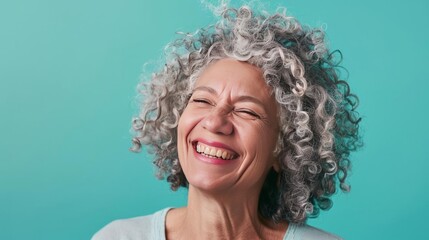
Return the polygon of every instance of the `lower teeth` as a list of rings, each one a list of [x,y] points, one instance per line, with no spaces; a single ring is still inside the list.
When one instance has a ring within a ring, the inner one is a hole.
[[[202,154],[204,156],[212,158],[217,158],[218,159],[225,160],[227,159],[222,159],[224,158],[214,156],[208,155],[204,153],[199,153]]]

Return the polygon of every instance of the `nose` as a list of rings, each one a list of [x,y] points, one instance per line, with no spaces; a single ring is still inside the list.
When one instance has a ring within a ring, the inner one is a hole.
[[[233,133],[233,125],[228,115],[231,112],[225,109],[217,108],[211,111],[208,115],[204,117],[202,124],[203,128],[211,132],[218,134],[229,135]]]

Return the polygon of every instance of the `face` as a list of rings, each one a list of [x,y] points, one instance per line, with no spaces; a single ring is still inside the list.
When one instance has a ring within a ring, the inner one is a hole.
[[[194,86],[192,95],[179,121],[178,128],[178,155],[183,170],[191,186],[209,191],[221,191],[238,189],[243,190],[261,187],[267,173],[274,163],[274,150],[278,134],[278,106],[274,98],[270,93],[270,88],[265,82],[260,69],[250,64],[230,59],[222,59],[211,64],[202,72]]]

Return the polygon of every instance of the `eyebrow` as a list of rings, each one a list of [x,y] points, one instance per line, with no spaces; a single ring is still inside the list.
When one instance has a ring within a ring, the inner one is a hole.
[[[261,106],[264,110],[265,109],[264,104],[258,99],[249,95],[242,95],[238,97],[237,97],[236,101],[243,101],[252,102],[256,104]],[[193,92],[198,91],[205,91],[215,95],[218,95],[217,91],[214,89],[210,87],[204,86],[199,86],[194,89]]]
[[[195,90],[194,88],[192,92],[199,91],[206,91],[212,94],[218,95],[216,91],[217,90],[212,89],[214,88],[203,86],[198,86],[200,87],[196,87]]]

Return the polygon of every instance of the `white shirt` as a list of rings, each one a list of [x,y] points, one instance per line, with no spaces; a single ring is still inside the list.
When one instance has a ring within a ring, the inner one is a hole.
[[[171,208],[167,208],[150,215],[137,217],[133,218],[116,220],[110,223],[97,232],[92,238],[91,240],[161,240],[166,240],[165,231],[165,221],[167,213]],[[285,234],[283,240],[341,240],[342,238],[313,227],[308,225],[289,224]]]

